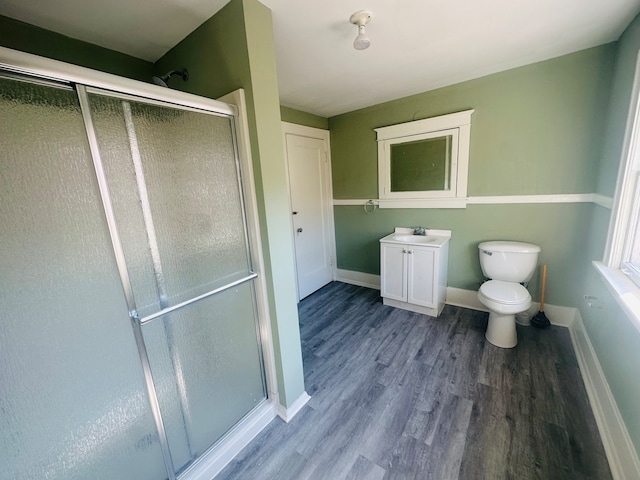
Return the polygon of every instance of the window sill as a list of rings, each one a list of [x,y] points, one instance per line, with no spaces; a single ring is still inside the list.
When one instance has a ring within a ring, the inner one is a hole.
[[[594,261],[593,265],[601,276],[605,284],[608,288],[617,302],[638,330],[640,332],[640,288],[624,274],[621,270],[609,267],[602,262]]]

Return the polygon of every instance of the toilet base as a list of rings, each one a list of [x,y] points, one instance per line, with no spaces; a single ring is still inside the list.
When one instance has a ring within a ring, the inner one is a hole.
[[[514,348],[517,344],[517,339],[515,314],[502,314],[494,312],[490,312],[488,324],[485,337],[491,344],[501,348]]]

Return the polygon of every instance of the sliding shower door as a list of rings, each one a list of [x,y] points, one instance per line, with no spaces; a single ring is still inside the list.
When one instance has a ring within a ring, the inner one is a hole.
[[[8,76],[0,78],[0,418],[0,478],[33,479],[166,479],[179,475],[267,398],[251,261],[232,116],[96,90]]]
[[[253,279],[231,118],[169,105],[113,96],[94,91],[88,95],[91,115],[129,275],[129,279],[142,329],[175,468],[179,470],[199,456],[253,408],[266,398],[257,331]]]
[[[73,89],[0,77],[0,479],[163,479],[167,476],[157,438],[119,276],[103,211],[78,101]]]

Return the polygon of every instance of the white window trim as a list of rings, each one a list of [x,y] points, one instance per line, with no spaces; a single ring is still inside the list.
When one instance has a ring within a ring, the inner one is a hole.
[[[467,200],[468,167],[471,119],[474,109],[375,129],[377,135],[378,148],[379,208],[465,208]],[[451,135],[456,148],[452,149],[451,168],[451,188],[447,191],[435,191],[390,193],[390,149],[391,145],[424,138],[439,136]]]
[[[636,63],[633,85],[616,188],[606,247],[603,262],[593,262],[613,296],[638,329],[640,331],[640,286],[634,282],[630,276],[630,272],[624,265],[624,261],[627,257],[629,248],[627,244],[629,236],[633,234],[639,213],[640,201],[638,194],[640,186],[640,176],[638,172],[638,160],[640,153],[640,51]]]

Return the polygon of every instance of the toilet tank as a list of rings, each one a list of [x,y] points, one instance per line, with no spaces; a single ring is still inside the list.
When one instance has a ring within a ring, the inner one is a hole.
[[[520,283],[530,281],[537,266],[540,247],[534,244],[528,243],[509,241],[490,241],[479,243],[479,247],[480,264],[484,275],[489,279]]]

